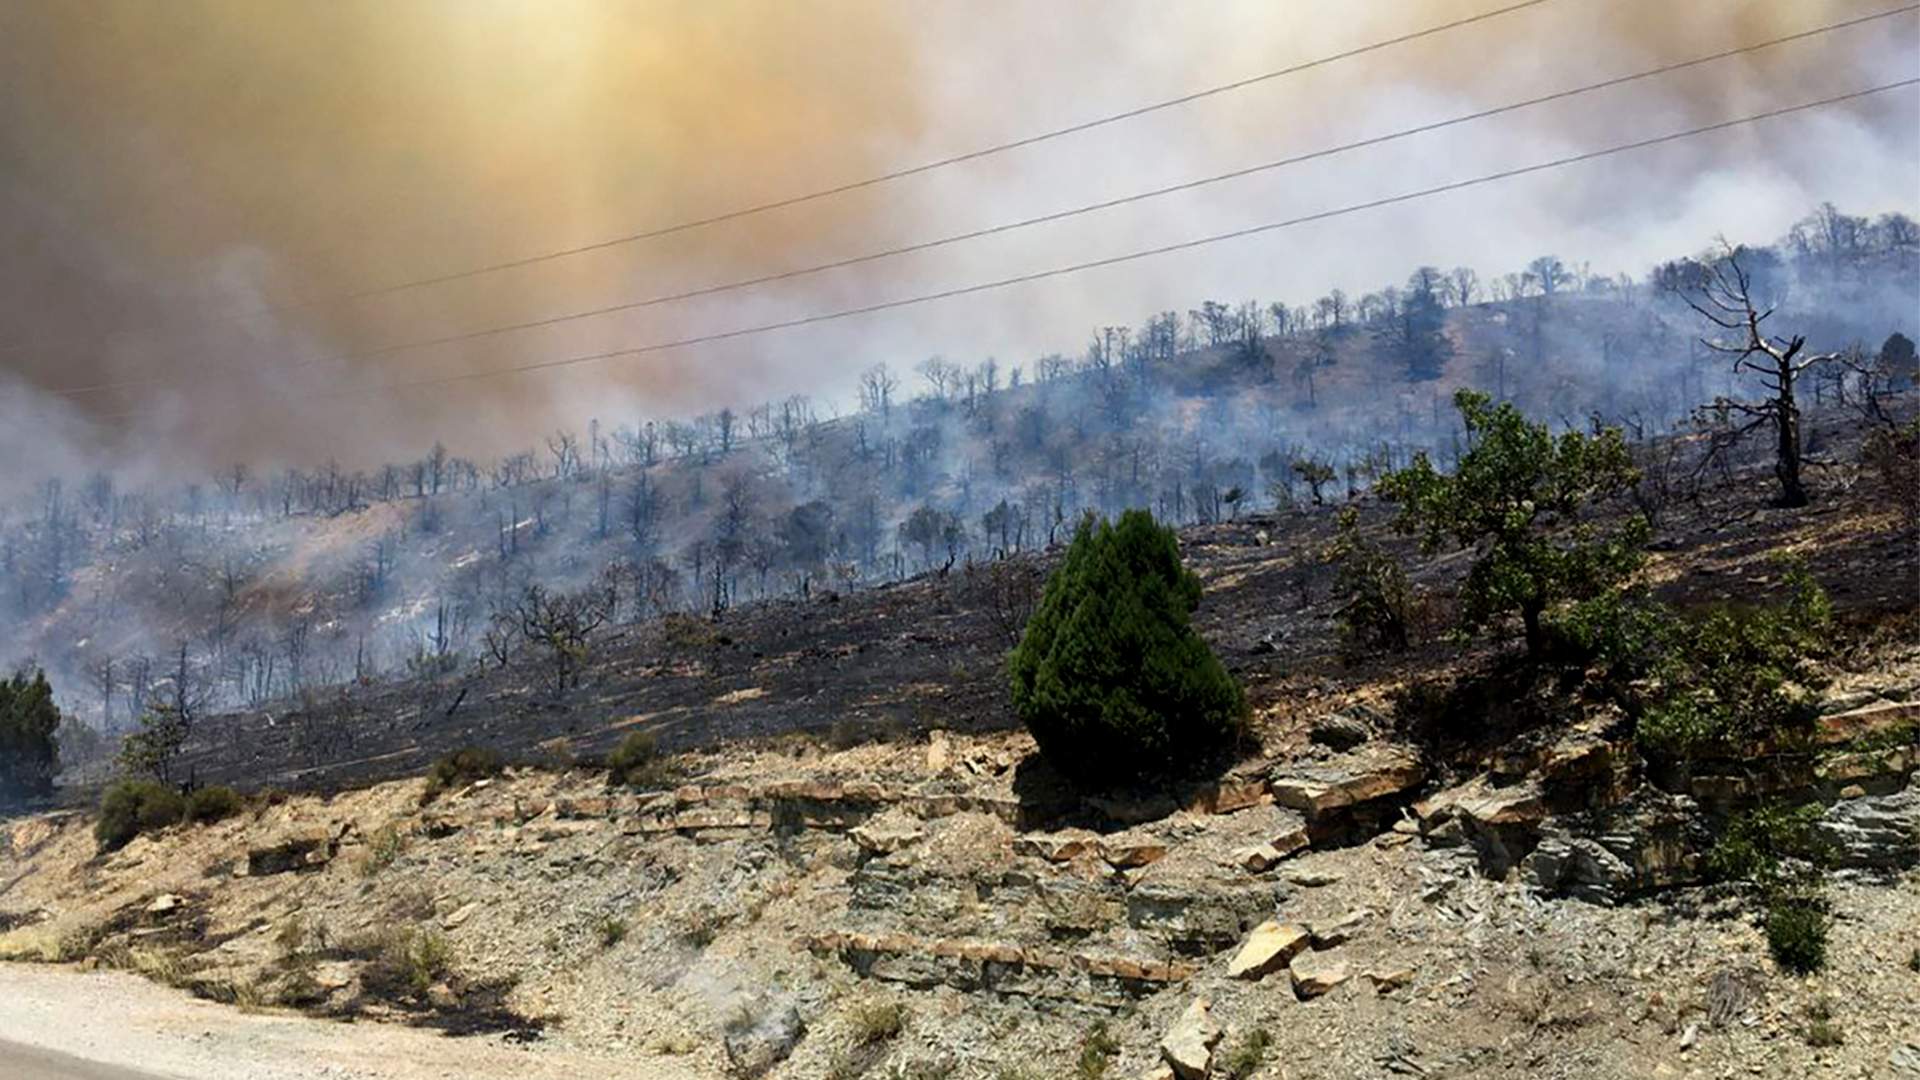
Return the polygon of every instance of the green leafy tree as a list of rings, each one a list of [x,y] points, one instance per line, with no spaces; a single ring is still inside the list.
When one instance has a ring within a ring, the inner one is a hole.
[[[56,735],[61,723],[61,714],[53,699],[51,687],[43,672],[35,670],[31,675],[23,671],[0,683],[0,799],[45,795],[52,791],[53,779],[58,770],[58,740]]]
[[[1050,761],[1066,775],[1082,781],[1129,779],[1191,765],[1229,744],[1238,733],[1245,709],[1241,690],[1189,621],[1202,596],[1198,578],[1183,566],[1174,533],[1142,510],[1129,510],[1116,522],[1083,520],[1061,564],[1048,581],[1041,600],[1009,662],[1014,707]]]
[[[1617,587],[1640,565],[1649,526],[1638,514],[1607,530],[1582,516],[1591,506],[1627,493],[1639,477],[1619,428],[1605,428],[1594,434],[1571,431],[1555,437],[1545,425],[1531,422],[1509,402],[1494,406],[1487,394],[1463,389],[1454,395],[1471,443],[1452,475],[1438,472],[1423,452],[1406,468],[1385,475],[1379,485],[1384,497],[1402,505],[1398,525],[1404,532],[1421,534],[1426,551],[1437,550],[1450,540],[1478,552],[1462,590],[1462,631],[1479,632],[1516,613],[1523,624],[1529,657],[1541,660],[1549,645],[1543,617],[1560,604],[1593,598]]]

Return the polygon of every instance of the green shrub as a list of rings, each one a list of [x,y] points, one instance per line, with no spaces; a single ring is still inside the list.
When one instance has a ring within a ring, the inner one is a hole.
[[[502,770],[502,763],[498,754],[491,749],[470,746],[455,751],[437,760],[428,772],[427,785],[420,798],[423,803],[431,801],[443,792],[457,785],[470,783],[496,775]]]
[[[1100,1080],[1105,1077],[1114,1058],[1119,1055],[1121,1048],[1118,1042],[1110,1033],[1104,1022],[1096,1022],[1083,1039],[1075,1066],[1074,1075],[1077,1080]]]
[[[626,736],[607,759],[609,785],[649,789],[659,789],[671,785],[671,773],[659,753],[656,738],[649,732],[633,732]]]
[[[1547,617],[1563,605],[1603,596],[1628,578],[1641,563],[1649,526],[1636,514],[1608,533],[1583,518],[1590,505],[1626,494],[1639,477],[1619,428],[1606,428],[1592,435],[1572,430],[1555,437],[1545,424],[1532,423],[1511,403],[1496,405],[1483,393],[1463,389],[1454,396],[1471,444],[1452,474],[1440,474],[1422,452],[1407,467],[1381,477],[1379,493],[1402,507],[1398,528],[1421,536],[1424,549],[1436,551],[1449,541],[1478,552],[1461,590],[1462,632],[1473,633],[1496,626],[1510,615],[1520,616],[1529,657],[1543,660],[1548,649]]]
[[[1822,997],[1811,1003],[1807,1009],[1808,1025],[1805,1038],[1808,1045],[1817,1048],[1831,1048],[1844,1044],[1844,1032],[1835,1019],[1831,1002]]]
[[[1340,512],[1337,538],[1328,546],[1324,557],[1336,567],[1334,593],[1342,602],[1338,617],[1343,651],[1350,659],[1382,652],[1403,652],[1409,647],[1414,598],[1406,573],[1397,560],[1360,533],[1358,512],[1349,506]]]
[[[906,1013],[905,1006],[896,1001],[868,1002],[856,1006],[849,1014],[851,1032],[855,1045],[868,1046],[889,1041],[899,1036],[905,1027]]]
[[[1272,1037],[1263,1027],[1250,1032],[1222,1057],[1221,1074],[1225,1080],[1251,1080],[1264,1063],[1272,1043]]]
[[[1124,780],[1193,764],[1233,742],[1245,712],[1241,690],[1189,622],[1202,594],[1198,578],[1182,565],[1175,535],[1142,510],[1130,510],[1115,523],[1083,521],[1063,561],[1049,579],[1041,600],[1008,664],[1014,708],[1046,756],[1063,774],[1083,782]]]
[[[231,787],[216,785],[195,789],[187,799],[185,814],[187,821],[198,823],[211,823],[233,815],[239,812],[243,804],[241,797]]]
[[[1823,906],[1816,897],[1793,894],[1780,894],[1768,903],[1765,926],[1769,950],[1778,965],[1785,970],[1798,974],[1807,974],[1820,970],[1825,964],[1829,921]]]
[[[1654,668],[1660,689],[1646,706],[1635,728],[1642,747],[1661,755],[1683,757],[1704,753],[1735,753],[1758,741],[1789,738],[1809,728],[1817,713],[1813,691],[1824,683],[1812,662],[1822,651],[1832,620],[1830,599],[1802,566],[1790,567],[1786,578],[1794,593],[1786,603],[1764,607],[1722,607],[1697,617],[1677,621],[1660,645],[1660,656]]]
[[[622,942],[628,934],[629,928],[627,921],[620,917],[612,915],[602,915],[595,921],[594,928],[596,936],[604,948],[613,948]]]
[[[1783,859],[1799,859],[1808,876],[1815,876],[1827,853],[1814,828],[1824,809],[1816,802],[1793,807],[1780,803],[1768,803],[1731,819],[1720,833],[1707,857],[1707,870],[1718,880],[1749,882],[1767,895],[1791,884],[1784,875]],[[1813,881],[1799,881],[1800,885],[1812,885]]]
[[[187,812],[186,800],[171,787],[151,780],[123,780],[109,787],[103,795],[95,835],[101,851],[117,850],[141,833],[157,830],[180,822]]]
[[[402,928],[380,932],[354,950],[368,956],[361,976],[363,986],[377,996],[389,998],[419,998],[451,972],[451,947],[445,935],[436,930],[425,928]]]

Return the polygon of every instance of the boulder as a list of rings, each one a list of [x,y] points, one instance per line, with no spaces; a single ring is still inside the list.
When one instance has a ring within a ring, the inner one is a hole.
[[[1227,973],[1230,977],[1257,980],[1287,965],[1294,957],[1307,948],[1311,935],[1305,928],[1269,921],[1261,924],[1254,929],[1228,965]]]
[[[1366,742],[1372,737],[1372,731],[1365,721],[1343,712],[1338,712],[1313,720],[1309,730],[1309,737],[1312,742],[1327,746],[1337,751],[1347,751]]]
[[[1204,1080],[1211,1066],[1213,1050],[1223,1036],[1223,1032],[1211,1019],[1208,1001],[1196,998],[1160,1042],[1161,1058],[1180,1080]]]
[[[1301,1000],[1307,1000],[1324,995],[1349,980],[1351,976],[1348,964],[1309,952],[1297,955],[1289,965],[1294,991]]]

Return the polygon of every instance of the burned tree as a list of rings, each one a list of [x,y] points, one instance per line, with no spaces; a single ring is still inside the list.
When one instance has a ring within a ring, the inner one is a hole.
[[[579,672],[589,659],[591,636],[614,615],[614,597],[609,589],[593,587],[572,593],[553,592],[540,585],[530,585],[507,611],[496,612],[489,640],[497,638],[503,643],[497,657],[504,663],[509,641],[516,638],[541,649],[547,656],[556,696],[578,684]]]
[[[1733,374],[1757,376],[1767,396],[1760,401],[1742,401],[1723,396],[1699,409],[1699,416],[1715,425],[1710,456],[1724,451],[1756,431],[1771,428],[1775,439],[1775,475],[1781,488],[1776,503],[1783,507],[1802,507],[1809,501],[1802,475],[1804,460],[1801,413],[1796,394],[1798,379],[1812,369],[1836,360],[1836,353],[1807,353],[1805,335],[1770,336],[1761,327],[1778,306],[1755,294],[1761,291],[1754,272],[1741,261],[1755,262],[1771,256],[1726,245],[1721,255],[1709,261],[1675,264],[1662,269],[1662,284],[1723,333],[1701,340],[1710,350],[1733,357]]]

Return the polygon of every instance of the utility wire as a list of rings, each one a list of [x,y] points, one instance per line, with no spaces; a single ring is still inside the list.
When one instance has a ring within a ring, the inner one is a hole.
[[[1019,230],[1196,189],[1494,117],[1696,67],[1920,10],[1920,3],[1910,3],[1902,7],[1826,24],[1815,28],[1542,95],[1243,168],[965,232],[774,273],[525,321],[300,360],[282,369],[292,371],[316,364],[380,357],[408,351],[475,340],[721,294],[847,268]],[[162,375],[65,388],[50,393],[73,396],[168,382]]]
[[[1920,84],[1920,76],[1910,78],[1653,137],[1309,214],[1094,260],[917,295],[724,331],[590,354],[505,367],[349,389],[315,396],[325,399],[353,397],[543,371],[653,353],[801,327],[1001,289],[1100,268],[1132,262],[1326,220],[1573,165],[1830,106]]]
[[[573,246],[487,264],[468,269],[415,278],[320,299],[259,307],[228,314],[226,320],[318,307],[331,303],[347,303],[482,276],[659,238],[814,202],[1004,153],[1181,106],[1545,4],[1551,0],[1526,0],[1229,82],[1060,127],[812,191]],[[45,347],[45,343],[19,343],[0,347],[0,354],[33,347]],[[104,334],[78,340],[89,342],[104,340]]]

